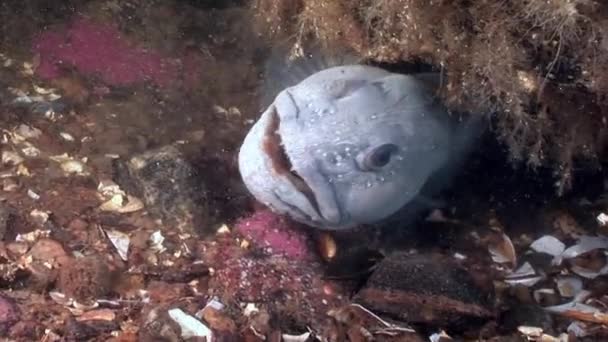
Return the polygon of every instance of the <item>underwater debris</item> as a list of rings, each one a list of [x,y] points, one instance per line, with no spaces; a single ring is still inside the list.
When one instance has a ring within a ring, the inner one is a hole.
[[[206,194],[206,186],[198,171],[186,160],[179,149],[173,145],[169,145],[150,150],[138,155],[133,156],[127,160],[123,159],[112,159],[115,180],[126,192],[143,200],[148,211],[168,224],[174,225],[180,232],[189,233],[195,232],[204,233],[210,233],[211,227],[208,223],[209,212]]]
[[[194,317],[186,313],[182,309],[176,308],[168,311],[169,316],[178,324],[181,329],[181,334],[182,338],[200,337],[205,338],[206,341],[212,341],[213,335],[212,331],[204,324]]]
[[[388,256],[381,261],[363,288],[356,294],[354,301],[363,305],[377,312],[384,313],[411,323],[419,323],[436,326],[450,327],[454,329],[464,329],[469,324],[474,325],[492,318],[494,314],[490,304],[490,299],[493,294],[475,282],[470,274],[464,268],[460,267],[450,258],[446,258],[430,255],[410,255],[405,253],[397,252]]]

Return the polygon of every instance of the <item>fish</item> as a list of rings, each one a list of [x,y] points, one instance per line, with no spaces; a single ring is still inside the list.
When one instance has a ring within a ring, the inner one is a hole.
[[[238,152],[238,168],[244,184],[254,198],[275,212],[311,227],[326,230],[342,230],[382,222],[394,217],[408,208],[422,208],[432,195],[449,185],[452,177],[463,165],[482,129],[480,115],[465,118],[461,115],[453,115],[436,94],[441,81],[440,73],[432,72],[405,74],[388,71],[380,67],[358,63],[347,64],[325,67],[279,91],[247,133]]]

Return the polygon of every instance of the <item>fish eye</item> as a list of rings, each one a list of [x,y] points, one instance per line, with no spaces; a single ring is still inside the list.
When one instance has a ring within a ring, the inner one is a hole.
[[[398,152],[398,147],[393,144],[382,144],[384,145],[377,146],[364,152],[364,155],[358,156],[357,160],[360,168],[365,171],[369,171],[376,170],[380,169],[385,166],[389,163],[394,153]]]

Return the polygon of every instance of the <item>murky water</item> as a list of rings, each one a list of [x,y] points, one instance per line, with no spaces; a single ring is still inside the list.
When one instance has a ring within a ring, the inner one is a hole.
[[[242,182],[237,167],[237,153],[245,135],[263,110],[269,97],[263,77],[272,45],[254,30],[251,10],[241,1],[62,1],[12,1],[0,3],[0,117],[2,162],[0,172],[0,337],[9,336],[15,341],[73,339],[114,341],[184,340],[190,328],[193,336],[205,336],[207,325],[217,336],[257,342],[259,335],[276,342],[281,334],[306,334],[310,326],[322,336],[347,336],[357,342],[363,327],[382,337],[384,330],[412,334],[406,326],[428,335],[447,326],[456,334],[470,333],[467,319],[485,324],[491,336],[517,334],[517,327],[542,325],[546,332],[557,336],[571,326],[605,322],[606,282],[606,223],[600,223],[601,212],[606,210],[604,176],[595,170],[582,171],[572,193],[558,199],[551,170],[512,168],[505,148],[489,133],[449,189],[442,193],[438,211],[424,213],[416,223],[393,221],[381,227],[365,227],[333,234],[321,233],[274,214],[253,199]],[[542,306],[568,303],[573,296],[560,294],[556,279],[570,275],[590,290],[588,305],[605,316],[600,319],[565,314],[554,319],[539,307],[539,298],[549,301]],[[558,263],[547,251],[531,253],[531,244],[545,234],[578,251]],[[527,261],[543,276],[533,285],[516,286],[506,280]],[[425,70],[426,66],[377,64],[396,73]],[[352,302],[363,303],[377,313],[387,313],[402,330],[381,320]],[[533,308],[508,323],[503,315],[519,307]],[[473,276],[452,273],[454,260]],[[595,249],[579,237],[594,235]],[[416,308],[404,315],[397,307]],[[481,325],[472,325],[473,335],[482,330]],[[196,317],[194,324],[180,314]]]

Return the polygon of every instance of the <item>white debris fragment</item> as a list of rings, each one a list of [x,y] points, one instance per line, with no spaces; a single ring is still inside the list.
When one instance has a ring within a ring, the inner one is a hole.
[[[18,154],[18,153],[11,151],[3,151],[1,156],[1,160],[3,164],[8,165],[17,165],[21,164],[24,160],[25,159]]]
[[[431,342],[441,342],[450,341],[453,339],[443,330],[438,333],[435,333],[428,337]]]
[[[30,212],[30,215],[36,223],[42,226],[43,224],[47,222],[49,218],[50,212],[36,209],[35,209]]]
[[[597,222],[602,226],[606,226],[608,223],[608,215],[602,212],[596,218]]]
[[[144,207],[143,202],[137,198],[132,196],[124,196],[120,194],[116,194],[111,197],[111,199],[101,204],[100,209],[104,211],[109,211],[121,213],[127,213],[134,212],[140,210]]]
[[[467,256],[457,252],[455,253],[453,254],[455,255],[453,255],[455,259],[459,260],[463,260],[467,259]]]
[[[247,303],[244,308],[243,311],[244,316],[249,317],[253,314],[259,312],[259,310],[254,303]]]
[[[119,255],[124,261],[128,261],[128,251],[130,242],[130,238],[128,234],[121,232],[117,230],[104,230],[109,239],[112,243],[116,249]]]
[[[220,300],[216,297],[214,297],[206,304],[205,308],[209,307],[217,311],[220,311],[224,309],[225,307],[225,305],[219,301]]]
[[[161,253],[166,250],[166,249],[163,244],[163,243],[165,239],[160,230],[159,230],[150,235],[150,249],[159,253]]]
[[[21,150],[25,156],[29,157],[30,158],[35,158],[39,156],[40,156],[40,150],[34,146],[28,143],[25,143],[25,148],[24,146]]]
[[[117,194],[124,195],[126,196],[126,193],[122,190],[120,188],[116,183],[111,180],[101,180],[99,184],[97,189],[102,195],[107,197],[111,197]]]
[[[285,342],[305,342],[309,340],[311,333],[307,332],[300,335],[296,335],[282,334],[282,340]]]
[[[537,303],[543,303],[543,299],[547,297],[553,296],[556,294],[554,289],[544,288],[540,289],[538,289],[533,292],[533,296]]]
[[[564,252],[565,248],[565,244],[561,242],[561,241],[554,237],[549,235],[546,235],[534,241],[530,246],[531,249],[539,253],[543,253],[548,254],[555,257],[560,255]]]
[[[581,279],[577,277],[573,276],[563,276],[555,279],[556,284],[559,292],[561,296],[568,298],[574,297],[583,290],[583,283]]]
[[[40,195],[39,195],[32,190],[30,189],[28,189],[27,194],[29,197],[35,200],[36,200],[40,199]]]
[[[84,158],[80,160],[75,159],[69,156],[68,154],[64,153],[65,154],[48,157],[52,160],[60,164],[61,169],[66,173],[69,174],[87,175],[88,174],[85,170],[85,165],[86,159]]]
[[[179,308],[175,308],[168,311],[169,316],[180,326],[181,330],[181,336],[185,339],[193,337],[204,337],[208,341],[212,341],[213,335],[212,331],[204,324],[193,316],[187,314]]]
[[[512,285],[520,285],[528,287],[534,286],[537,283],[543,279],[543,276],[537,275],[535,271],[529,262],[525,262],[522,266],[515,271],[508,275],[505,279],[505,283]]]
[[[73,141],[75,141],[74,137],[68,133],[64,132],[61,132],[60,135],[64,140],[72,142]]]
[[[34,91],[38,93],[38,94],[45,95],[50,94],[56,91],[55,89],[51,88],[49,88],[49,89],[38,86],[34,84],[33,87]]]
[[[73,302],[74,302],[73,299],[69,297],[63,293],[56,291],[52,291],[48,293],[50,294],[49,295],[53,301],[54,301],[58,304],[65,306],[72,306]]]
[[[543,332],[543,329],[539,327],[524,326],[520,326],[516,329],[522,334],[529,340],[533,340],[534,341],[538,339],[542,336]]]
[[[84,174],[85,172],[85,167],[83,163],[79,161],[75,160],[71,160],[73,161],[67,161],[60,164],[61,167],[63,171],[69,174]]]
[[[22,234],[18,234],[15,239],[15,241],[20,242],[31,242],[29,243],[36,241],[41,238],[44,238],[50,236],[50,230],[35,230],[33,231],[28,233]]]

